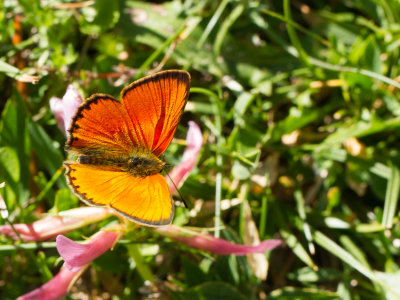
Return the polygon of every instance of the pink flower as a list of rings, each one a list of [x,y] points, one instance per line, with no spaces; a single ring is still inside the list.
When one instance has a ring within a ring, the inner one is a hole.
[[[61,235],[57,236],[56,242],[57,244],[57,249],[64,260],[65,264],[56,276],[40,287],[18,298],[17,300],[49,300],[58,299],[66,295],[73,284],[78,279],[88,266],[89,263],[112,247],[118,240],[124,231],[124,225],[115,225],[105,230],[101,230],[89,238],[85,244],[79,244]]]
[[[57,236],[56,240],[58,252],[65,261],[65,265],[71,272],[76,272],[112,247],[118,240],[123,233],[123,229],[122,225],[116,225],[105,230],[101,230],[89,238],[86,243],[82,244],[77,243],[61,235]]]
[[[96,207],[82,207],[60,212],[58,216],[51,216],[34,222],[30,224],[15,224],[12,226],[8,224],[0,226],[0,234],[6,235],[15,240],[18,240],[20,236],[24,242],[47,240],[58,235],[59,234],[68,232],[92,223],[97,222],[110,216],[112,213],[109,209]]]
[[[59,299],[66,295],[73,284],[80,276],[84,272],[84,268],[77,272],[72,272],[65,267],[62,267],[57,275],[40,287],[28,293],[17,298],[17,300],[48,300]]]
[[[227,241],[208,234],[203,234],[195,232],[191,230],[186,230],[181,227],[179,227],[172,225],[168,225],[170,226],[154,229],[159,233],[175,240],[186,244],[191,247],[211,252],[212,253],[220,255],[226,255],[233,254],[238,256],[253,253],[262,253],[271,250],[280,245],[282,241],[278,239],[274,239],[262,241],[259,245],[253,246],[234,244]]]
[[[71,120],[75,112],[79,106],[83,101],[83,100],[76,88],[71,85],[69,85],[67,89],[65,94],[62,99],[54,97],[50,98],[50,108],[54,114],[56,118],[59,129],[64,132],[68,138],[68,129],[70,125]]]
[[[186,142],[187,140],[187,146],[185,150],[183,155],[182,160],[177,166],[173,168],[166,178],[169,184],[169,189],[171,193],[175,192],[177,186],[178,186],[184,182],[192,169],[194,168],[198,156],[203,142],[202,135],[200,128],[195,122],[191,121],[189,123],[189,129],[187,135]],[[170,183],[170,180],[168,180],[168,176],[174,183],[175,184]]]
[[[124,231],[123,225],[116,225],[106,230],[102,230],[95,234],[82,244],[77,243],[61,235],[57,235],[57,249],[64,260],[65,264],[57,275],[52,279],[41,287],[17,299],[57,299],[62,297],[67,294],[69,289],[75,281],[83,272],[89,263],[112,247],[118,240]],[[91,207],[85,207],[60,213],[60,216],[47,218],[30,224],[16,224],[14,227],[24,241],[43,240],[54,236],[60,233],[69,231],[90,223],[103,219],[112,213],[107,208]],[[187,145],[181,163],[172,170],[169,175],[176,185],[182,184],[194,167],[202,145],[202,135],[199,127],[195,122],[190,122],[187,137]],[[62,100],[53,98],[49,103],[57,119],[60,129],[67,133],[68,126],[75,111],[82,100],[76,90],[71,85]],[[17,239],[17,236],[9,225],[0,226],[0,232]],[[170,185],[171,194],[176,189],[174,185]]]

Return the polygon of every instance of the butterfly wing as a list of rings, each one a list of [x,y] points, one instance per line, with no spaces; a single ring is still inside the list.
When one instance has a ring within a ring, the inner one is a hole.
[[[107,206],[113,209],[124,216],[136,222],[144,225],[157,226],[170,224],[173,216],[174,210],[169,190],[165,179],[162,175],[158,174],[145,177],[136,177],[111,166],[102,167],[73,163],[65,163],[67,169],[66,176],[69,184],[79,198],[90,205]]]
[[[102,155],[106,154],[113,155],[129,155],[133,147],[139,143],[136,137],[131,130],[133,126],[122,107],[121,103],[117,100],[110,96],[102,94],[95,94],[83,103],[77,110],[73,118],[69,131],[70,135],[66,144],[66,149],[71,150],[80,154],[95,155]]]
[[[165,151],[171,141],[188,98],[190,85],[190,74],[184,71],[172,70],[158,73],[154,75],[146,77],[133,83],[124,89],[121,93],[122,103],[127,114],[132,122],[134,129],[134,134],[143,146],[153,151],[158,157]]]
[[[93,154],[130,155],[135,147],[140,146],[151,150],[159,157],[167,148],[173,136],[188,98],[190,85],[190,76],[186,71],[171,70],[158,73],[144,78],[134,82],[121,92],[121,102],[108,95],[96,94],[91,97],[80,106],[72,120],[71,126],[69,130],[70,136],[66,144],[66,149],[82,154],[95,155]]]
[[[189,94],[190,78],[189,73],[182,71],[165,71],[144,78],[133,83],[123,90],[121,94],[121,102],[107,95],[97,94],[91,97],[79,107],[73,119],[69,130],[70,136],[66,144],[66,148],[79,154],[94,156],[99,158],[130,157],[137,147],[151,150],[155,155],[160,156],[167,148],[172,138],[178,124]],[[143,177],[136,177],[124,171],[119,167],[114,167],[109,165],[66,163],[66,178],[71,187],[80,199],[92,205],[107,206],[138,223],[156,226],[169,224],[173,216],[173,205],[166,181],[160,174]]]

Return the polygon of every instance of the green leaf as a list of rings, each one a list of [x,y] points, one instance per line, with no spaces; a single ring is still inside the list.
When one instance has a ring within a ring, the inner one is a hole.
[[[341,278],[343,274],[339,271],[335,269],[332,269],[320,268],[317,270],[308,267],[304,267],[299,269],[292,273],[288,274],[288,278],[291,280],[301,282],[303,283],[308,282],[314,282],[329,281],[336,280]]]
[[[345,235],[340,235],[339,239],[341,243],[348,252],[358,261],[363,264],[366,268],[371,269],[371,267],[369,264],[365,254],[354,242],[349,236]]]
[[[46,262],[46,257],[44,252],[42,251],[38,251],[38,253],[36,256],[37,258],[38,270],[41,275],[43,281],[49,281],[53,276]]]
[[[270,300],[275,299],[282,300],[307,299],[311,299],[315,300],[319,299],[323,300],[328,299],[338,299],[338,295],[336,293],[319,289],[308,288],[283,287],[285,288],[275,290],[271,292],[267,299]]]
[[[371,270],[358,260],[351,254],[334,242],[321,232],[318,231],[314,233],[314,239],[316,243],[332,254],[338,257],[344,262],[368,278],[373,281],[379,281],[375,275]]]
[[[333,105],[329,105],[319,110],[313,108],[309,108],[305,107],[304,108],[292,107],[289,112],[289,116],[283,120],[276,124],[276,126],[269,128],[268,133],[270,134],[273,141],[277,141],[281,139],[282,135],[291,133],[296,130],[304,127],[312,122],[322,118],[331,110],[337,105],[335,104]]]
[[[5,200],[8,208],[10,209],[14,208],[14,204],[16,204],[18,200],[19,189],[20,167],[18,157],[16,152],[13,148],[9,147],[0,147],[0,183],[5,182],[3,197]]]
[[[233,164],[232,169],[232,174],[235,178],[240,180],[244,180],[249,178],[251,174],[251,170],[247,164],[245,164],[239,160],[236,159]]]
[[[229,29],[242,14],[245,8],[244,4],[240,3],[232,10],[228,16],[222,23],[217,34],[214,44],[214,54],[215,56],[219,56],[223,42],[227,34]]]
[[[255,97],[255,95],[251,93],[245,92],[244,92],[240,94],[235,103],[233,108],[234,112],[234,114],[235,120],[234,118],[235,123],[241,126],[245,126],[245,122],[243,118],[243,116],[247,109],[250,104],[251,104]]]
[[[7,103],[2,115],[0,126],[0,147],[8,147],[8,150],[4,150],[3,155],[10,156],[12,151],[16,154],[18,161],[18,168],[14,169],[10,169],[9,163],[13,161],[8,162],[5,158],[0,162],[4,165],[1,167],[5,170],[9,170],[8,177],[11,181],[10,183],[13,187],[13,191],[16,198],[14,200],[18,201],[21,204],[26,202],[29,197],[29,182],[30,178],[29,165],[29,137],[27,133],[27,118],[25,106],[18,92],[14,89],[14,95]],[[13,165],[16,166],[15,159]],[[18,180],[14,182],[13,178]]]
[[[119,5],[119,1],[96,0],[93,5],[87,6],[82,9],[82,17],[80,23],[80,28],[83,33],[88,34],[99,34],[114,26],[118,21],[120,16]]]
[[[8,179],[7,182],[11,182],[15,183],[19,182],[20,178],[20,166],[17,153],[16,153],[15,149],[14,149],[10,147],[1,147],[0,150],[0,163],[2,166],[2,177]]]
[[[381,292],[384,298],[384,299],[391,300],[396,300],[400,299],[400,284],[399,286],[400,278],[400,271],[399,271],[395,273],[390,273],[376,272],[377,277],[381,279],[385,284],[386,285],[381,288]],[[389,286],[391,288],[389,289],[385,288],[385,286]]]
[[[246,300],[247,298],[241,294],[236,288],[226,283],[218,282],[208,282],[189,289],[183,292],[174,292],[173,294],[179,299],[184,300],[188,299],[195,300]]]
[[[371,128],[371,123],[370,123],[363,121],[360,121],[352,123],[352,125],[348,127],[342,126],[341,129],[332,134],[331,134],[321,143],[321,147],[329,147],[333,145],[341,144],[346,140],[351,137],[356,137],[362,134],[366,131]]]
[[[132,245],[127,245],[128,253],[129,255],[133,260],[140,275],[144,281],[146,280],[150,282],[154,282],[154,275],[153,275],[149,266],[145,261],[141,252],[137,244],[130,244]]]
[[[274,205],[274,216],[280,229],[280,234],[287,244],[292,250],[297,257],[304,263],[314,269],[318,269],[312,258],[305,249],[294,234],[288,229],[287,224],[289,222],[285,221],[283,214],[285,209],[285,208],[278,205]]]
[[[128,260],[126,248],[117,245],[110,251],[106,252],[93,261],[93,265],[98,269],[109,272],[115,274],[119,274],[123,273],[128,272],[130,265],[127,260]]]
[[[285,25],[287,26],[287,31],[290,39],[293,45],[296,49],[298,51],[299,57],[305,65],[309,66],[309,62],[307,54],[302,45],[295,29],[291,22],[289,22]],[[291,21],[292,17],[291,14],[290,1],[288,0],[284,0],[283,2],[284,14],[285,18]]]
[[[207,277],[205,273],[200,269],[198,265],[194,263],[190,260],[183,256],[181,260],[182,260],[182,264],[185,276],[185,281],[189,287],[195,286],[207,281]]]
[[[215,269],[218,274],[219,278],[220,278],[225,281],[235,286],[239,284],[240,280],[238,265],[237,258],[233,255],[227,255],[223,256],[218,256],[215,265]]]
[[[38,76],[34,76],[29,74],[29,73],[21,71],[21,70],[7,63],[0,59],[0,72],[4,73],[8,76],[22,82],[28,82],[36,84],[39,80]]]
[[[388,179],[386,191],[385,201],[383,214],[382,219],[382,225],[387,228],[391,228],[393,223],[393,219],[395,215],[398,201],[399,200],[400,186],[400,172],[398,167],[392,165],[391,170],[391,174]]]
[[[362,66],[374,72],[381,73],[381,69],[382,63],[380,57],[381,53],[373,35],[371,35],[365,39],[360,36],[356,43],[353,44],[352,51],[350,52],[349,59],[355,65]]]
[[[39,124],[34,122],[29,122],[29,133],[31,138],[32,148],[35,153],[36,154],[41,165],[48,171],[52,177],[62,165],[63,161],[63,156],[57,148],[55,147],[53,142],[43,128]],[[61,178],[57,180],[58,185],[62,188],[67,187],[65,180],[61,179]],[[47,155],[42,155],[45,153]]]
[[[57,190],[55,198],[54,206],[56,210],[56,212],[58,212],[70,209],[76,207],[78,203],[78,199],[73,195],[69,189],[70,188],[65,188]]]

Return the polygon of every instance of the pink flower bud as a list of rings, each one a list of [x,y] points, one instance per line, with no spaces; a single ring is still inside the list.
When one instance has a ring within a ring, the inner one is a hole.
[[[83,244],[77,243],[61,235],[57,236],[56,242],[57,244],[57,250],[65,262],[65,266],[72,272],[76,272],[112,247],[118,240],[123,233],[123,229],[122,225],[116,225],[106,230],[101,230],[92,236]]]
[[[240,256],[241,255],[245,255],[251,253],[262,253],[271,250],[280,245],[282,241],[278,239],[274,239],[262,241],[259,245],[253,246],[234,244],[227,241],[208,234],[204,234],[198,233],[192,230],[186,230],[181,227],[179,227],[172,225],[155,229],[159,233],[175,240],[186,244],[191,247],[211,252],[212,253],[220,255],[227,255],[232,254]]]
[[[46,240],[56,236],[59,234],[68,232],[84,226],[91,223],[97,222],[110,216],[112,213],[108,208],[90,207],[81,207],[61,212],[60,212],[58,216],[51,216],[34,222],[30,224],[13,224],[12,226],[8,224],[0,226],[0,234],[6,235],[15,240],[19,240],[19,236],[25,242]]]
[[[189,123],[189,129],[187,135],[186,142],[187,140],[187,146],[185,150],[181,161],[178,165],[173,168],[166,178],[169,186],[169,189],[171,193],[175,192],[177,186],[183,183],[194,167],[201,148],[203,140],[201,131],[199,126],[195,122],[191,121]],[[168,177],[170,177],[174,184],[171,183]]]
[[[58,126],[65,134],[68,138],[68,129],[70,125],[72,118],[80,104],[84,101],[83,100],[76,88],[71,85],[70,84],[67,88],[66,92],[62,99],[54,97],[50,99],[50,108],[54,114],[57,121]]]
[[[80,272],[72,272],[65,267],[62,267],[59,272],[59,273],[46,283],[40,287],[28,293],[17,298],[17,300],[50,300],[59,299],[66,295],[73,284],[80,276],[84,270],[83,268]]]

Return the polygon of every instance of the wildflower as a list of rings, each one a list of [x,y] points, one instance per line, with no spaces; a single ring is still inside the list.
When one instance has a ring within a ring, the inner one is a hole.
[[[25,242],[46,240],[56,236],[59,234],[68,232],[92,223],[97,222],[110,216],[112,213],[108,208],[90,207],[81,207],[61,212],[56,216],[47,217],[29,224],[13,224],[12,226],[8,224],[0,226],[0,233],[10,237],[15,240],[21,239]]]
[[[171,193],[175,191],[177,186],[185,181],[187,177],[191,171],[194,167],[202,145],[202,134],[199,126],[195,122],[191,121],[187,124],[189,124],[189,128],[186,139],[187,145],[180,163],[172,169],[168,176],[175,184],[169,184],[169,188]]]
[[[85,269],[75,272],[70,271],[67,267],[62,267],[57,275],[40,287],[28,293],[17,298],[17,300],[36,300],[34,299],[49,300],[57,299],[61,298],[67,294],[70,288],[85,270]]]
[[[278,239],[274,239],[262,241],[259,245],[252,246],[236,244],[231,243],[227,241],[208,234],[203,234],[190,230],[186,230],[181,227],[179,227],[172,225],[154,229],[159,233],[175,240],[186,244],[191,247],[203,250],[220,255],[227,255],[232,254],[240,256],[241,255],[245,255],[251,253],[262,253],[271,250],[280,245],[282,241]]]
[[[42,286],[17,299],[23,300],[30,299],[56,299],[62,297],[67,294],[69,289],[87,267],[89,263],[112,247],[124,233],[125,227],[119,224],[98,232],[88,239],[85,243],[81,244],[75,242],[61,235],[57,236],[56,240],[58,252],[64,260],[65,264],[56,276]],[[51,217],[29,224],[15,224],[14,227],[24,241],[43,240],[54,236],[62,232],[66,232],[75,229],[84,225],[84,220],[80,220],[81,217],[87,220],[86,224],[94,222],[105,218],[112,212],[106,208],[94,207],[83,207],[75,210],[75,212],[80,212],[84,210],[92,210],[90,214],[81,214],[75,218],[72,213],[74,210],[70,210],[68,215],[72,220],[67,221],[62,219],[61,212],[59,217]],[[202,138],[201,131],[198,125],[193,122],[189,122],[189,128],[187,136],[187,145],[181,163],[172,170],[169,175],[176,185],[182,184],[195,165],[199,153],[202,145]],[[67,130],[70,125],[71,119],[82,99],[74,87],[69,86],[62,100],[58,98],[52,98],[50,101],[50,106],[57,120],[59,128],[69,135]],[[18,236],[12,232],[12,227],[3,227],[3,233],[15,238]],[[173,185],[168,186],[172,194],[177,188]]]
[[[105,230],[101,230],[92,236],[83,244],[77,243],[61,235],[57,236],[56,241],[57,245],[57,249],[62,258],[64,259],[65,265],[70,271],[75,272],[79,271],[79,270],[112,247],[118,240],[121,236],[124,230],[123,225],[116,225]]]
[[[61,235],[56,238],[57,249],[65,262],[64,266],[62,267],[57,275],[49,281],[40,287],[18,298],[17,300],[23,300],[42,299],[47,300],[58,299],[66,295],[74,283],[88,267],[89,263],[112,247],[118,240],[124,231],[124,227],[121,225],[115,225],[105,230],[101,230],[89,238],[85,244],[79,244]]]
[[[72,117],[79,106],[83,101],[83,100],[76,88],[71,85],[69,85],[67,89],[65,94],[62,99],[53,96],[50,100],[50,110],[54,113],[59,129],[64,132],[68,138],[68,129],[70,125]]]

